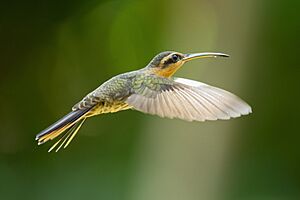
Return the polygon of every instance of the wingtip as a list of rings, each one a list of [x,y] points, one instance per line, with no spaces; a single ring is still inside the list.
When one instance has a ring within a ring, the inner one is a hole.
[[[253,108],[249,106],[249,114],[253,113],[252,109]]]
[[[243,115],[247,115],[252,113],[252,107],[250,105],[246,104],[246,108],[247,108],[245,112],[244,114],[243,112]]]

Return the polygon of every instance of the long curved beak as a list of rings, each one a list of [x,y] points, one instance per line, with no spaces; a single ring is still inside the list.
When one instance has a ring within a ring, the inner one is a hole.
[[[201,58],[220,57],[229,57],[229,55],[228,54],[220,53],[209,52],[205,52],[203,53],[199,53],[185,54],[183,59],[181,59],[185,62],[189,62],[188,61]]]

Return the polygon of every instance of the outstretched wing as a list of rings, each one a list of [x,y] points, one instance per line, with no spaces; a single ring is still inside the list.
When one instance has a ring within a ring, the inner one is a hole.
[[[251,113],[251,107],[237,96],[222,89],[218,88],[199,82],[182,78],[174,78],[173,80],[165,78],[155,77],[155,81],[150,81],[139,83],[138,87],[134,86],[134,93],[125,101],[135,109],[142,112],[160,116],[160,117],[177,118],[189,121],[199,121],[223,119],[227,119],[234,118]]]

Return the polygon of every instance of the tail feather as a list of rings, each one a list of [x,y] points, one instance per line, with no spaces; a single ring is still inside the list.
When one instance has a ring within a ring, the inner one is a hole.
[[[76,121],[77,120],[90,110],[90,108],[86,108],[88,109],[77,110],[73,111],[66,115],[62,118],[47,128],[42,131],[38,134],[36,136],[36,140],[38,140],[45,135],[46,135],[63,127],[66,126],[66,125]]]
[[[57,151],[61,148],[64,143],[65,143],[64,149],[65,148],[66,148],[71,141],[82,125],[86,118],[86,113],[92,108],[88,108],[86,109],[73,111],[68,114],[61,119],[38,134],[36,136],[36,141],[37,139],[39,145],[44,143],[57,137],[63,133],[65,132],[65,134],[48,150],[50,151],[56,147],[62,140],[64,142],[58,147]]]
[[[58,152],[61,148],[63,145],[63,148],[66,148],[75,136],[84,122],[86,118],[83,118],[83,119],[77,122],[69,128],[67,132],[47,151],[50,152],[59,144],[60,144],[55,151],[56,152]]]

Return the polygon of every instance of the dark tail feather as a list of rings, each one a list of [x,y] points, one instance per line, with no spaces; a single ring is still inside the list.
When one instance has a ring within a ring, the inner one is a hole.
[[[47,128],[36,135],[36,140],[38,140],[38,144],[42,144],[46,142],[55,138],[67,130],[70,130],[72,134],[73,134],[75,130],[78,131],[80,127],[76,128],[79,123],[81,126],[85,119],[85,114],[92,108],[87,108],[85,109],[84,109],[73,111],[68,114]]]

